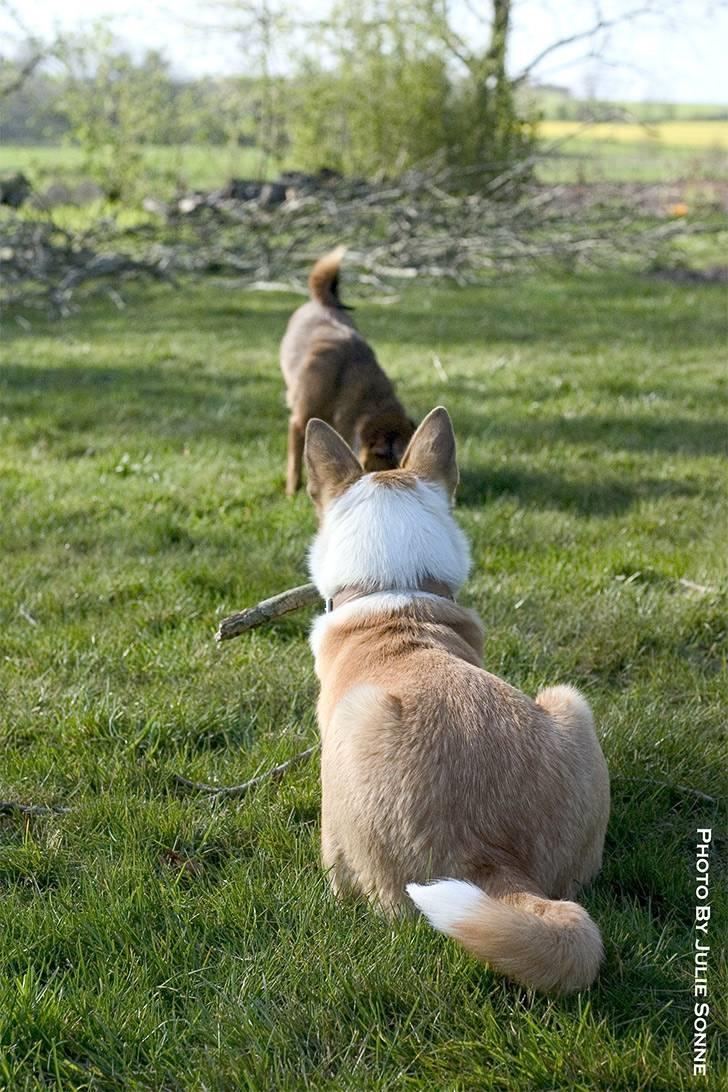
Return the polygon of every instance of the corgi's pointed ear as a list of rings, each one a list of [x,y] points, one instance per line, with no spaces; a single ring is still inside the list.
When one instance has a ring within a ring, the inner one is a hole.
[[[308,480],[308,492],[320,513],[337,496],[341,494],[363,474],[362,467],[349,447],[334,429],[320,419],[313,418],[307,423],[304,454]]]
[[[448,412],[444,407],[437,407],[428,414],[419,426],[410,441],[401,463],[402,468],[411,471],[419,478],[443,484],[451,497],[454,493],[459,479],[456,457],[456,448],[454,432]]]

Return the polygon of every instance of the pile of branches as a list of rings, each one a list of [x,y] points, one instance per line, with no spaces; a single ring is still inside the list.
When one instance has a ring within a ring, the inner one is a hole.
[[[0,221],[0,260],[2,271],[0,282],[0,299],[4,304],[43,305],[54,313],[66,314],[71,311],[74,294],[83,284],[105,285],[107,292],[120,304],[118,289],[126,280],[142,276],[169,280],[169,255],[153,245],[140,248],[138,239],[133,246],[125,245],[124,234],[112,219],[101,219],[81,231],[73,231],[59,225],[51,215],[6,215]]]
[[[615,186],[546,186],[527,181],[532,164],[525,163],[474,189],[463,176],[442,168],[411,171],[395,182],[366,183],[338,178],[292,175],[264,186],[239,180],[220,192],[184,194],[169,204],[150,197],[145,203],[145,215],[135,227],[122,228],[113,216],[98,220],[79,232],[60,227],[50,209],[6,209],[0,222],[4,302],[43,304],[62,313],[69,311],[80,286],[102,287],[120,302],[118,288],[126,279],[144,277],[171,279],[184,275],[222,274],[250,285],[277,284],[302,288],[309,266],[326,248],[345,242],[349,248],[347,269],[353,279],[386,290],[399,281],[421,277],[451,280],[459,284],[475,283],[493,272],[557,263],[571,267],[616,265],[628,260],[643,267],[663,256],[670,242],[687,234],[717,230],[710,218],[700,221],[671,213],[666,194],[650,189],[648,206],[633,189]]]

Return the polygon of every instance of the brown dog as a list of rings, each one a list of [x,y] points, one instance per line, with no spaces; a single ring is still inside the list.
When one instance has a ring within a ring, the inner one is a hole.
[[[281,366],[287,389],[287,404],[290,411],[288,442],[287,493],[292,496],[300,487],[305,430],[309,419],[317,417],[331,424],[358,453],[361,464],[366,472],[396,468],[415,427],[396,396],[394,387],[378,363],[372,350],[355,327],[338,295],[338,276],[344,248],[340,247],[321,258],[312,269],[309,279],[310,300],[294,311],[281,344]]]
[[[572,896],[599,871],[609,808],[609,778],[587,702],[570,686],[549,687],[533,700],[482,668],[483,628],[475,613],[457,605],[454,598],[469,571],[469,545],[449,510],[458,479],[453,430],[446,410],[434,409],[416,431],[398,470],[367,475],[341,438],[322,421],[309,421],[305,453],[310,491],[321,523],[310,554],[311,575],[330,608],[316,623],[310,637],[321,687],[318,711],[322,742],[322,857],[336,893],[362,893],[389,913],[417,905],[432,925],[505,974],[537,989],[567,991],[587,987],[595,978],[603,951],[598,927]]]

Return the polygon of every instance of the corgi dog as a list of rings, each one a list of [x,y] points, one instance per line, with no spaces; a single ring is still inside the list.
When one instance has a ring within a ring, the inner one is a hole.
[[[399,469],[367,474],[342,438],[321,419],[308,421],[305,450],[309,492],[319,515],[319,529],[310,551],[311,575],[328,608],[314,623],[310,639],[320,686],[318,713],[322,744],[322,860],[336,895],[362,894],[390,914],[418,907],[434,927],[503,974],[542,991],[569,992],[591,985],[604,953],[599,928],[573,897],[600,869],[609,806],[609,777],[587,701],[570,685],[544,689],[534,701],[482,667],[483,627],[477,615],[455,601],[469,570],[469,546],[450,509],[458,478],[453,428],[445,408],[436,408],[422,422],[410,442]]]
[[[281,344],[280,361],[287,390],[287,404],[290,411],[286,492],[290,497],[300,488],[306,422],[316,416],[333,425],[358,454],[362,466],[367,472],[397,467],[415,427],[396,395],[394,387],[379,364],[371,348],[356,328],[338,293],[339,270],[345,247],[340,247],[323,256],[314,266],[309,277],[310,300],[294,311]]]

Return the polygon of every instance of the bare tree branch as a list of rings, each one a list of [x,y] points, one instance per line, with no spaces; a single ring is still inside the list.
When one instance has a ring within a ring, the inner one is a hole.
[[[431,3],[429,7],[429,16],[433,24],[433,28],[443,43],[456,59],[460,61],[468,70],[472,70],[476,61],[476,56],[467,46],[465,41],[453,28],[449,8],[448,0],[441,0],[441,3]]]
[[[0,84],[0,100],[3,100],[11,95],[20,89],[46,56],[45,52],[38,52],[25,61],[10,77]]]
[[[605,18],[600,15],[595,22],[588,29],[568,35],[551,43],[540,51],[521,71],[516,78],[516,83],[521,83],[528,79],[532,73],[549,55],[570,45],[592,39],[601,32],[617,25],[645,15],[655,13],[655,8],[653,4],[647,4],[611,18]]]
[[[222,798],[237,798],[243,796],[249,791],[264,782],[280,780],[291,767],[307,761],[315,754],[318,749],[317,743],[280,764],[240,784],[229,786],[214,786],[201,782],[192,781],[178,774],[173,775],[175,782],[185,788],[209,795],[217,799]]]
[[[4,304],[44,306],[66,315],[75,305],[76,293],[113,285],[116,301],[126,279],[215,273],[236,276],[249,286],[284,281],[296,289],[305,283],[307,268],[326,247],[338,244],[339,225],[346,223],[350,250],[347,277],[386,292],[394,281],[418,276],[449,279],[461,284],[477,282],[492,271],[557,262],[583,266],[616,266],[628,256],[643,264],[663,259],[670,239],[718,231],[717,221],[700,218],[700,203],[690,207],[691,217],[670,213],[675,187],[657,184],[607,183],[544,185],[533,180],[538,162],[562,151],[563,140],[516,164],[490,162],[470,168],[449,169],[439,162],[408,171],[398,179],[374,183],[291,173],[272,184],[245,182],[238,197],[228,190],[187,195],[173,202],[147,201],[150,219],[128,228],[109,216],[90,222],[83,232],[56,222],[50,212],[37,207],[4,216],[3,271],[0,299]]]
[[[7,0],[0,0],[0,11],[12,22],[23,37],[23,44],[21,48],[27,53],[26,59],[20,62],[18,67],[12,72],[7,75],[5,80],[0,81],[0,102],[20,89],[42,61],[46,59],[53,54],[53,47],[45,43],[37,36],[32,33],[20,15],[16,7]]]
[[[652,785],[661,788],[669,789],[683,795],[688,795],[707,803],[712,804],[717,804],[716,799],[702,791],[685,785],[659,780],[647,777],[642,777],[621,775],[617,775],[612,779],[615,781],[628,781]]]
[[[24,804],[14,801],[0,801],[0,814],[18,814],[26,816],[34,816],[71,813],[72,808],[60,805],[36,805]]]

